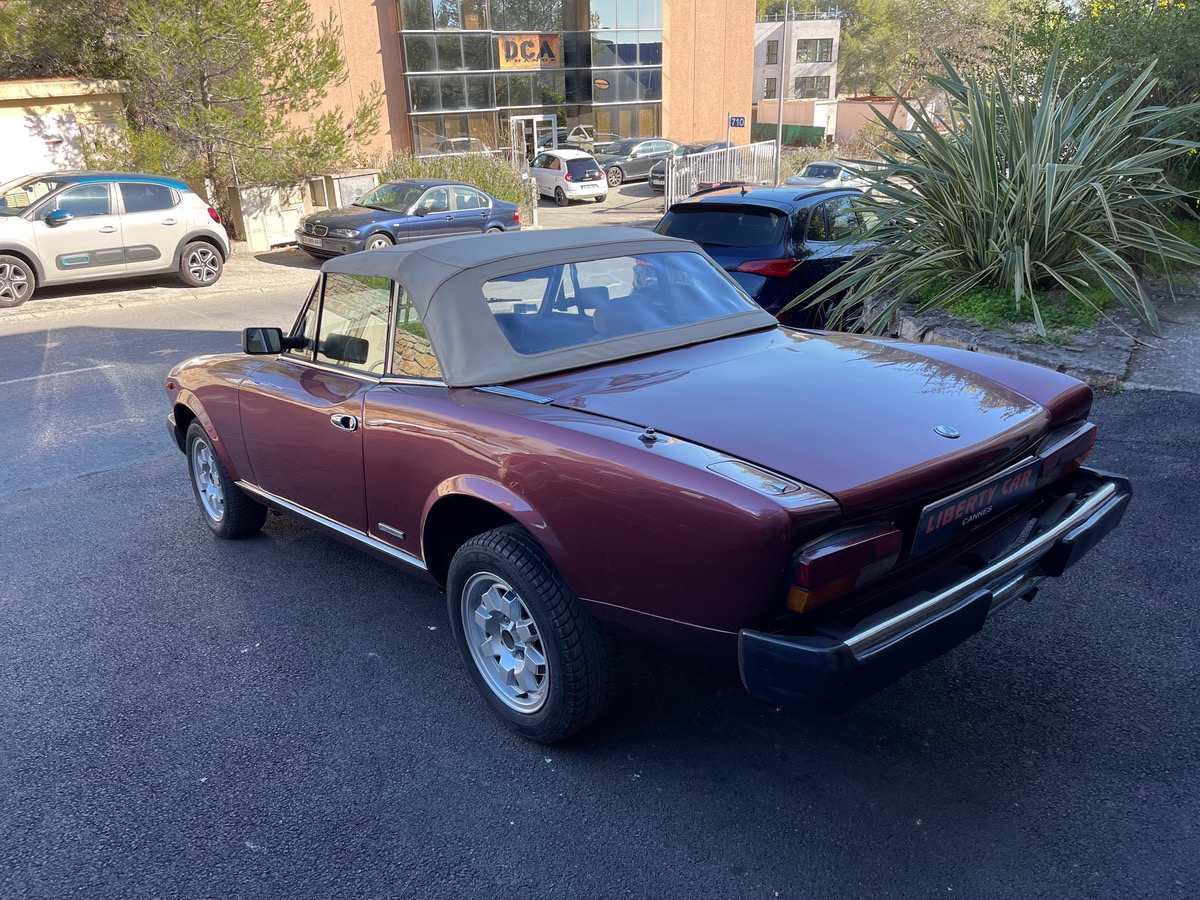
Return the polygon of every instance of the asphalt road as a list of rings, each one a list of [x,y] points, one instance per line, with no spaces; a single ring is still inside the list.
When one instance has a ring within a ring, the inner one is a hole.
[[[967,644],[837,719],[811,719],[778,711],[745,696],[734,671],[715,670],[635,645],[622,646],[619,704],[598,725],[564,746],[543,749],[511,736],[483,708],[452,645],[442,596],[425,584],[280,517],[258,539],[235,543],[214,541],[194,509],[183,458],[166,439],[161,378],[176,359],[231,347],[241,325],[290,321],[299,299],[295,290],[75,312],[0,325],[0,889],[0,898],[176,898],[695,898],[1151,898],[1200,896],[1198,647],[1200,394],[1140,390],[1099,398],[1095,416],[1102,433],[1093,463],[1132,476],[1137,495],[1123,525],[1083,565],[1028,605],[1008,608]]]

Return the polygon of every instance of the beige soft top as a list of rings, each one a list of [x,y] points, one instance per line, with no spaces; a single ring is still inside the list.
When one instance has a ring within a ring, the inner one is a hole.
[[[705,255],[695,243],[637,228],[607,226],[436,238],[338,257],[324,263],[322,272],[384,277],[396,281],[407,291],[434,350],[447,385],[458,387],[494,385],[669,349],[777,325],[775,318],[747,300],[747,311],[657,331],[626,335],[526,356],[513,349],[487,305],[483,285],[491,279],[566,263],[660,252],[685,252]]]

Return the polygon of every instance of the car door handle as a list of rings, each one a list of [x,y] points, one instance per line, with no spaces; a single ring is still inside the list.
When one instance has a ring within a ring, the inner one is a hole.
[[[340,414],[335,414],[330,416],[330,422],[336,427],[346,431],[356,431],[359,423],[358,418],[352,415]]]
[[[100,228],[98,232],[106,234],[115,232],[118,229],[114,226],[109,225]]]
[[[454,216],[450,215],[445,216],[445,221],[453,221]]]
[[[173,218],[168,218],[163,220],[161,224],[169,226],[177,224],[177,220]]]

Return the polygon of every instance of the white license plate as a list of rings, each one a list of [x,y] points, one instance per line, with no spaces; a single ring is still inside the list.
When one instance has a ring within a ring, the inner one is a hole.
[[[319,248],[323,246],[323,241],[318,238],[303,235],[298,237],[298,242],[303,245],[315,247]]]

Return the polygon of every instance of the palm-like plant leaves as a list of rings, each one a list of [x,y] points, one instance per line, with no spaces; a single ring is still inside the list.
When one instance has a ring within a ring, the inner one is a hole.
[[[1167,183],[1162,172],[1167,161],[1200,148],[1178,136],[1186,119],[1200,115],[1200,103],[1174,108],[1142,106],[1155,86],[1151,66],[1118,93],[1116,80],[1063,90],[1054,53],[1051,57],[1038,98],[1015,95],[997,70],[987,79],[962,79],[944,57],[945,75],[933,80],[951,99],[946,114],[936,117],[901,99],[916,125],[908,132],[879,116],[887,135],[881,155],[886,165],[866,174],[876,183],[864,203],[873,207],[875,221],[865,239],[877,242],[793,302],[816,305],[832,297],[840,298],[834,319],[872,297],[885,297],[862,327],[882,331],[899,305],[919,298],[922,310],[944,305],[983,285],[1010,292],[1017,308],[1028,301],[1040,334],[1044,332],[1035,292],[1059,288],[1089,303],[1084,288],[1100,283],[1150,328],[1158,328],[1155,311],[1140,278],[1142,262],[1151,256],[1200,267],[1200,250],[1167,231],[1169,211],[1187,195]]]

